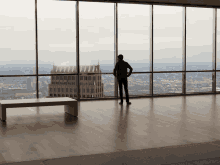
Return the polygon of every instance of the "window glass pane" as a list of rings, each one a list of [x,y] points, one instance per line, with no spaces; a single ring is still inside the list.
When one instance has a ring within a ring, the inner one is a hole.
[[[202,92],[211,92],[212,90],[212,73],[206,72],[199,72],[197,73],[186,73],[186,91],[187,93]]]
[[[145,95],[149,95],[150,92],[149,87],[150,74],[132,74],[128,79],[128,90],[129,96]],[[124,89],[124,86],[123,89],[123,96],[126,97]],[[120,92],[118,96],[120,97]],[[119,91],[119,88],[118,89]]]
[[[42,94],[38,96],[41,97],[66,97],[77,98],[73,96],[78,94],[76,92],[76,87],[75,83],[71,82],[74,80],[51,80],[51,76],[40,76],[39,79],[39,90],[41,93]],[[68,83],[64,84],[64,81],[68,81]],[[54,77],[58,77],[60,76],[56,76]],[[50,90],[51,89],[53,90]]]
[[[35,89],[36,85],[36,79],[34,82],[34,77],[32,76],[30,77],[1,77],[0,80],[0,99],[3,100],[17,99],[21,99],[36,98],[36,93]]]
[[[217,53],[216,56],[217,56],[216,61],[217,59],[216,64],[217,64],[216,69],[219,70],[220,70],[220,9],[217,9],[217,27],[216,34],[217,32],[216,36],[217,35],[216,41],[216,45],[217,49],[216,47],[217,52],[215,53]]]
[[[153,86],[153,93],[156,94],[178,93],[182,93],[182,73],[154,73],[153,79],[154,77]]]
[[[107,98],[105,97],[109,98],[113,98],[114,96],[114,79],[113,75],[109,74],[104,74],[100,75],[96,74],[88,76],[88,74],[83,75],[91,78],[89,79],[80,80],[80,95],[81,99],[86,98]],[[94,77],[99,77],[97,76],[102,76],[102,78],[100,79],[96,78],[95,80]]]
[[[79,19],[80,25],[79,23],[80,38],[79,42],[80,46],[80,66],[87,66],[82,68],[81,72],[97,72],[99,65],[102,72],[113,72],[114,62],[114,3],[92,2],[79,2]]]
[[[59,91],[59,88],[58,88],[53,87],[57,85],[55,84],[54,84],[50,86],[47,84],[52,84],[52,82],[58,81],[56,80],[51,80],[51,76],[40,76],[38,80],[39,90],[39,98],[50,96],[49,94],[51,93],[52,94],[56,93],[56,95]],[[49,89],[51,88],[52,90],[50,91]]]
[[[0,62],[0,75],[21,75],[32,74],[33,66],[36,66],[36,60],[35,37],[35,0],[23,0],[19,1],[15,0],[7,0],[5,1],[0,1],[0,16],[1,20],[0,27],[0,53],[1,57]]]
[[[123,60],[129,63],[133,69],[133,72],[142,71],[149,71],[149,53],[150,41],[149,37],[150,31],[150,5],[131,4],[127,4],[119,3],[118,6],[118,53],[123,55]]]
[[[212,52],[213,36],[213,9],[211,8],[205,8],[187,7],[186,14],[186,26],[187,30],[186,39],[186,70],[212,70]]]
[[[92,78],[91,80],[81,79],[80,82],[80,94],[81,98],[103,98],[104,96],[103,89],[102,91],[103,87],[104,89],[103,82],[99,80],[99,81],[94,79],[94,77],[97,77],[98,75],[99,74],[95,74],[91,76]],[[83,75],[85,76],[81,76],[84,77],[89,75]],[[86,89],[88,90],[85,90]]]
[[[153,24],[154,22],[154,33],[153,37],[154,43],[154,54],[153,52],[154,60],[154,71],[178,71],[182,70],[182,52],[183,48],[182,45],[183,39],[182,35],[183,31],[183,7],[163,6],[158,5],[154,5],[153,9],[154,15]]]
[[[220,72],[216,72],[216,91],[219,92],[220,90]]]
[[[40,67],[39,70],[39,74],[58,73],[63,73],[76,72],[76,29],[75,10],[75,6],[76,2],[74,1],[65,2],[46,0],[38,0],[38,50],[39,50],[38,54],[39,60],[38,62]],[[48,11],[49,8],[49,13]],[[54,68],[53,66],[54,63]]]

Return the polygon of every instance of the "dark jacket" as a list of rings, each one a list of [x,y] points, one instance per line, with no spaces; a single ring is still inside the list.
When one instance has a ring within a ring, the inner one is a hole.
[[[114,70],[114,76],[118,78],[117,79],[126,78],[129,76],[130,76],[130,75],[133,69],[127,62],[123,60],[119,60],[116,64]],[[127,72],[127,68],[131,69],[130,70],[130,72],[128,75]]]

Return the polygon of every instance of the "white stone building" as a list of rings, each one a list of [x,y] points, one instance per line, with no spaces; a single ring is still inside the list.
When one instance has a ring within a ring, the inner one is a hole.
[[[90,98],[99,97],[97,98],[103,97],[103,88],[104,86],[102,82],[101,74],[98,74],[90,75],[87,73],[101,73],[100,67],[99,63],[98,65],[80,66],[80,73],[82,73],[83,74],[79,76],[80,78],[80,97],[83,98]],[[51,76],[51,85],[50,83],[48,87],[49,93],[48,91],[49,97],[66,97],[77,98],[77,83],[78,83],[77,79],[77,75],[64,75],[62,76]],[[59,74],[66,73],[72,74],[70,73],[76,74],[77,72],[77,67],[75,66],[54,66],[53,64],[53,69],[51,70],[51,74]]]

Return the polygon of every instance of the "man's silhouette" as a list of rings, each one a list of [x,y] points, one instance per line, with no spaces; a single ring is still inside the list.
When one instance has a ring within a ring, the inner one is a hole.
[[[117,77],[118,82],[119,84],[120,96],[121,102],[119,104],[123,105],[123,97],[122,84],[124,84],[124,88],[126,96],[126,100],[127,104],[132,104],[129,101],[128,87],[127,76],[128,78],[131,74],[133,69],[127,62],[123,60],[123,55],[120,54],[118,57],[119,60],[116,64],[114,70],[114,76]],[[130,70],[128,76],[127,73],[127,68],[131,69]]]

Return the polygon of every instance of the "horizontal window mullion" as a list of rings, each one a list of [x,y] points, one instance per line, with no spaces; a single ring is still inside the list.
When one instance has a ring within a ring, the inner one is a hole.
[[[38,77],[43,76],[53,76],[68,75],[77,75],[79,74],[39,74],[37,75],[0,75],[0,77],[24,77],[35,76],[33,77],[40,76]],[[215,72],[215,70],[199,70],[195,71],[189,70],[191,71],[155,71],[152,73],[178,73],[187,72],[185,73],[190,72]],[[113,73],[89,73],[91,74],[87,73],[86,74],[86,75],[90,75],[103,74],[112,74],[113,76]],[[132,72],[132,74],[140,74],[151,73],[153,72]],[[216,72],[220,72],[220,70],[216,70]],[[80,74],[79,75],[83,75],[82,73]]]

